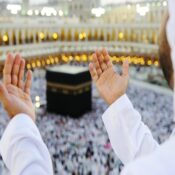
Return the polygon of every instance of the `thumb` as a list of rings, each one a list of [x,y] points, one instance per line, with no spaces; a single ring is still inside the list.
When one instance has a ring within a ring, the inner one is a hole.
[[[7,102],[8,98],[8,92],[5,86],[0,82],[0,101],[4,104]]]
[[[122,76],[129,76],[129,62],[130,61],[126,60],[123,62],[122,69]]]

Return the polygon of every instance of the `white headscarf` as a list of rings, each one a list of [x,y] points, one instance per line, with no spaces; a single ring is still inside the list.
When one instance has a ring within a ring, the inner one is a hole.
[[[168,6],[169,14],[169,18],[166,29],[167,37],[171,50],[171,57],[173,66],[174,74],[174,121],[175,119],[175,0],[168,0]]]

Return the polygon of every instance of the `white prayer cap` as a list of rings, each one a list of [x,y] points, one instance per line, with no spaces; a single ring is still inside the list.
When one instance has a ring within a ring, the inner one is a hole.
[[[169,15],[169,19],[167,25],[166,32],[167,30],[167,37],[171,50],[171,57],[173,65],[174,75],[174,121],[175,119],[175,0],[168,0],[168,5]]]
[[[169,14],[169,20],[167,24],[167,36],[169,43],[169,44],[171,48],[171,58],[173,63],[173,67],[175,71],[175,0],[169,0],[168,4]]]

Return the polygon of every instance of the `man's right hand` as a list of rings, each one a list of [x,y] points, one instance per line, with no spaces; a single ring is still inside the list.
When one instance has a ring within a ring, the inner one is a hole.
[[[19,54],[17,54],[14,58],[12,54],[8,54],[7,58],[5,62],[3,74],[3,83],[0,83],[0,100],[2,103],[5,109],[8,113],[11,119],[12,118],[17,114],[24,113],[28,115],[28,116],[32,118],[33,121],[35,121],[35,110],[30,96],[30,92],[32,77],[32,72],[30,71],[27,72],[25,84],[23,81],[25,67],[25,63],[24,58],[23,60]]]
[[[91,75],[92,78],[95,83],[98,90],[103,99],[107,102],[106,103],[110,105],[115,101],[121,96],[125,94],[128,85],[129,75],[129,62],[127,61],[124,62],[122,66],[122,75],[120,75],[116,72],[114,70],[113,65],[110,59],[110,57],[106,49],[103,49],[101,52],[97,50],[96,53],[93,54],[93,59],[92,63],[89,64],[89,68]]]

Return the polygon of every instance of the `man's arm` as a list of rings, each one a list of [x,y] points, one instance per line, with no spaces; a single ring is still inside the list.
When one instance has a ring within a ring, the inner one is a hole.
[[[6,129],[2,137],[0,147],[0,152],[2,156],[4,162],[7,168],[10,172],[10,174],[17,175],[33,175],[37,174],[48,175],[52,175],[53,171],[51,159],[47,148],[43,141],[37,128],[35,124],[30,117],[25,114],[18,114],[11,120]]]
[[[148,127],[141,121],[141,117],[139,113],[134,109],[132,104],[127,96],[128,95],[123,95],[110,106],[102,116],[103,120],[105,126],[112,146],[115,152],[120,159],[124,164],[126,164],[133,160],[137,158],[151,153],[156,149],[159,147],[158,143],[155,141]]]
[[[121,175],[141,175],[139,174],[146,175],[174,175],[175,173],[175,162],[174,164],[175,156],[175,138],[174,134],[175,132],[174,131],[171,138],[163,144],[151,154],[147,156],[141,158],[131,163],[122,171]],[[175,1],[173,0],[169,0],[168,3],[170,17],[169,22],[167,26],[164,24],[163,30],[163,35],[165,35],[166,34],[165,29],[165,25],[169,35],[167,35],[168,36],[169,44],[175,46],[175,37],[174,32],[175,22],[173,17],[175,17],[175,10],[174,12]],[[161,47],[165,47],[168,50],[170,50],[169,46],[167,47],[159,45],[161,50]],[[173,86],[173,81],[168,83],[172,88]],[[175,58],[173,58],[173,54],[171,54],[172,56],[173,64]],[[174,53],[172,47],[170,52]],[[170,63],[170,70],[172,69],[172,65]],[[167,41],[166,36],[164,38],[166,43]],[[163,22],[166,23],[167,19]],[[160,44],[162,44],[161,41],[160,39]],[[167,18],[168,18],[168,12],[167,14]],[[171,77],[169,76],[169,78],[173,78]],[[168,73],[167,75],[164,76],[168,76]],[[165,59],[164,59],[164,60],[168,61]],[[175,65],[174,63],[173,66]]]
[[[141,158],[131,163],[123,170],[122,175],[141,175],[139,174],[146,175],[174,175],[175,173],[175,168],[174,164],[175,156],[175,140],[174,131],[172,136],[168,141],[163,144],[151,154],[147,156]],[[165,19],[164,20],[160,34],[163,34],[159,41],[160,50],[160,54],[164,56],[162,57],[161,55],[160,59],[162,66],[164,65],[164,61],[166,61],[166,70],[169,66],[170,73],[164,70],[165,76],[168,80],[169,79],[173,80],[174,79],[170,76],[174,74],[172,74],[172,67],[171,62],[164,57],[170,58],[170,49],[166,36],[166,27],[167,27],[169,43],[174,45],[175,43],[175,39],[174,30],[175,24],[173,27],[174,22],[174,17],[172,21],[171,20],[173,14],[175,18],[174,8],[175,2],[174,0],[169,0],[168,3],[169,7],[169,11],[170,17],[168,25],[167,25],[166,25],[168,18],[168,12]],[[169,85],[173,88],[173,81],[168,81]],[[169,25],[173,25],[172,29]],[[171,49],[171,52],[173,52],[173,49]],[[163,69],[165,68],[164,66]]]
[[[150,154],[147,156],[142,157],[128,164],[124,169],[121,174],[122,175],[174,175],[175,173],[175,168],[174,164],[175,154],[174,147],[175,149],[175,138],[173,135],[168,141],[163,144],[151,154]]]
[[[126,91],[128,85],[129,73],[129,66],[128,61],[125,61],[122,66],[122,73],[121,75],[114,71],[114,69],[108,53],[104,48],[101,52],[97,50],[93,56],[93,60],[89,67],[92,79],[93,79],[99,92],[101,96],[110,106],[103,116],[103,120],[106,128],[113,148],[115,152],[124,164],[125,164],[136,158],[146,154],[150,153],[155,150],[158,146],[157,142],[153,138],[150,131],[147,126],[144,125],[141,121],[141,117],[139,113],[134,109],[130,101],[126,95],[124,95]]]
[[[31,98],[30,93],[32,78],[32,72],[28,70],[26,77],[26,81],[23,80],[25,68],[25,62],[18,53],[14,58],[12,54],[8,54],[5,64],[3,74],[3,83],[0,83],[0,99],[11,120],[5,131],[1,140],[0,147],[0,151],[7,168],[10,174],[19,175],[31,175],[35,174],[52,175],[53,173],[51,159],[47,148],[43,142],[39,132],[35,124],[35,110]]]

